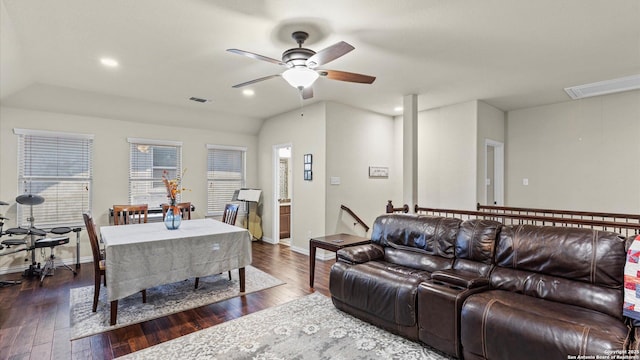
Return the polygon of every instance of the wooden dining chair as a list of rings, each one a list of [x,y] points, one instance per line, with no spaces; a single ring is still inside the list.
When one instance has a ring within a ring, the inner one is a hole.
[[[101,277],[103,278],[105,287],[106,287],[106,271],[105,260],[100,259],[100,251],[98,237],[96,227],[93,219],[91,213],[85,212],[83,215],[84,221],[89,238],[92,251],[94,271],[94,295],[92,309],[93,313],[97,311],[97,307],[100,290]],[[146,303],[146,290],[142,290],[143,303]]]
[[[239,205],[230,203],[225,205],[225,207],[222,218],[222,222],[233,225],[235,225],[236,220],[239,207]],[[230,281],[231,279],[231,271],[228,272],[229,278]]]
[[[176,207],[180,210],[182,219],[185,220],[191,220],[191,202],[184,202],[176,204]],[[170,205],[165,203],[161,205],[162,209],[162,217],[164,221],[164,219],[168,210],[170,206]]]
[[[239,206],[238,204],[234,204],[228,203],[230,204],[226,204],[222,218],[222,222],[233,225],[235,225],[236,220],[238,212]]]
[[[138,204],[136,205],[113,205],[114,225],[121,225],[139,223],[147,223],[148,215],[148,204]]]

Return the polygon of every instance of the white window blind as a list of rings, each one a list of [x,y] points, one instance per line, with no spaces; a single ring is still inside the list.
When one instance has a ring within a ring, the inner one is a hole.
[[[181,154],[182,144],[178,142],[161,141],[140,139],[129,139],[130,147],[129,195],[129,204],[148,204],[149,208],[160,208],[160,205],[168,202],[166,188],[162,180],[162,176],[165,171],[168,179],[174,179],[182,173],[181,160]],[[178,201],[180,201],[180,194],[178,194]]]
[[[92,166],[93,150],[93,135],[49,132],[20,129],[14,129],[14,133],[19,136],[18,145],[18,181],[20,194],[29,194],[41,196],[45,199],[44,203],[35,206],[17,204],[17,226],[26,227],[30,225],[29,219],[33,210],[34,226],[40,228],[49,228],[63,226],[75,227],[83,225],[82,213],[91,209]]]
[[[208,215],[221,215],[226,204],[232,201],[234,192],[244,187],[246,182],[245,169],[246,148],[240,147],[232,147],[208,145],[207,168],[207,211]]]

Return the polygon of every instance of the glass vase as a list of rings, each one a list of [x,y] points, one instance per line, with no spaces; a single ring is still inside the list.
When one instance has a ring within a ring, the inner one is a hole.
[[[181,212],[174,213],[174,208],[170,206],[165,216],[164,223],[167,229],[171,230],[175,230],[179,228],[180,225],[182,220],[181,216]]]

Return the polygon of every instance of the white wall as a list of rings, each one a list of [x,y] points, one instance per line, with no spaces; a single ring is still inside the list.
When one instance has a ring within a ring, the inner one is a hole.
[[[486,160],[485,147],[485,140],[493,140],[504,144],[505,140],[506,115],[503,111],[488,104],[482,101],[477,101],[478,111],[477,156],[477,202],[485,205],[487,187],[485,181]]]
[[[419,205],[425,207],[460,209],[475,209],[476,202],[477,164],[477,100],[420,112],[418,113],[418,197]],[[415,204],[409,204],[410,208]]]
[[[131,137],[178,141],[183,141],[183,167],[187,169],[183,184],[187,188],[192,189],[183,194],[183,200],[193,202],[197,211],[191,216],[203,218],[206,213],[206,160],[207,152],[205,144],[213,144],[243,146],[247,146],[247,178],[248,186],[257,186],[257,136],[223,132],[210,130],[184,128],[178,121],[175,127],[147,124],[110,119],[49,112],[26,110],[0,106],[0,199],[9,202],[12,206],[4,206],[0,211],[6,212],[8,217],[15,219],[16,204],[14,200],[18,192],[17,175],[17,136],[13,134],[13,128],[21,128],[80,133],[94,134],[94,168],[92,212],[98,226],[108,224],[108,210],[114,203],[128,203],[128,195],[129,145],[126,138]],[[19,253],[15,256],[9,255],[0,258],[0,273],[3,268],[23,265],[24,253]],[[63,259],[73,259],[75,255],[74,240],[68,245],[56,248],[56,255]],[[86,234],[82,232],[81,256],[90,256],[91,252]],[[16,227],[14,219],[5,223],[5,228]]]
[[[507,201],[509,206],[539,207],[574,210],[640,213],[640,90],[612,95],[596,97],[508,112],[507,118]],[[529,185],[523,186],[523,178],[528,179]]]
[[[0,1],[0,41],[2,48],[0,52],[0,73],[2,76],[2,81],[0,81],[0,99],[23,88],[32,81],[28,66],[23,60],[21,47],[11,19],[8,14],[3,1]]]
[[[362,236],[368,235],[360,225],[354,226],[354,219],[339,208],[341,204],[347,206],[371,228],[376,217],[384,213],[386,203],[397,193],[401,194],[402,180],[402,162],[395,162],[395,124],[392,117],[382,115],[336,103],[327,103],[327,149],[326,234],[347,233]],[[369,178],[368,173],[368,166],[383,166],[389,168],[389,178]],[[330,185],[330,177],[340,177],[340,185]]]
[[[318,103],[265,120],[259,134],[258,157],[258,170],[259,186],[263,191],[263,211],[262,215],[263,235],[265,241],[273,241],[273,226],[274,216],[279,217],[273,210],[275,201],[274,170],[273,145],[292,143],[292,159],[291,168],[293,173],[291,178],[292,192],[291,217],[291,245],[293,250],[304,253],[308,253],[308,241],[310,237],[325,235],[325,223],[326,135],[326,112],[324,103]],[[312,154],[313,158],[312,170],[313,174],[313,181],[303,181],[303,154]]]

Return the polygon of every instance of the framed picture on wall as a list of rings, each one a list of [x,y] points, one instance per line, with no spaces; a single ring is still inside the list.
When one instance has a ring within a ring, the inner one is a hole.
[[[372,178],[388,178],[389,174],[389,169],[388,167],[374,166],[370,166],[369,169],[369,177]]]
[[[305,154],[303,158],[304,166],[304,175],[303,179],[306,181],[311,181],[312,179],[312,154]]]

